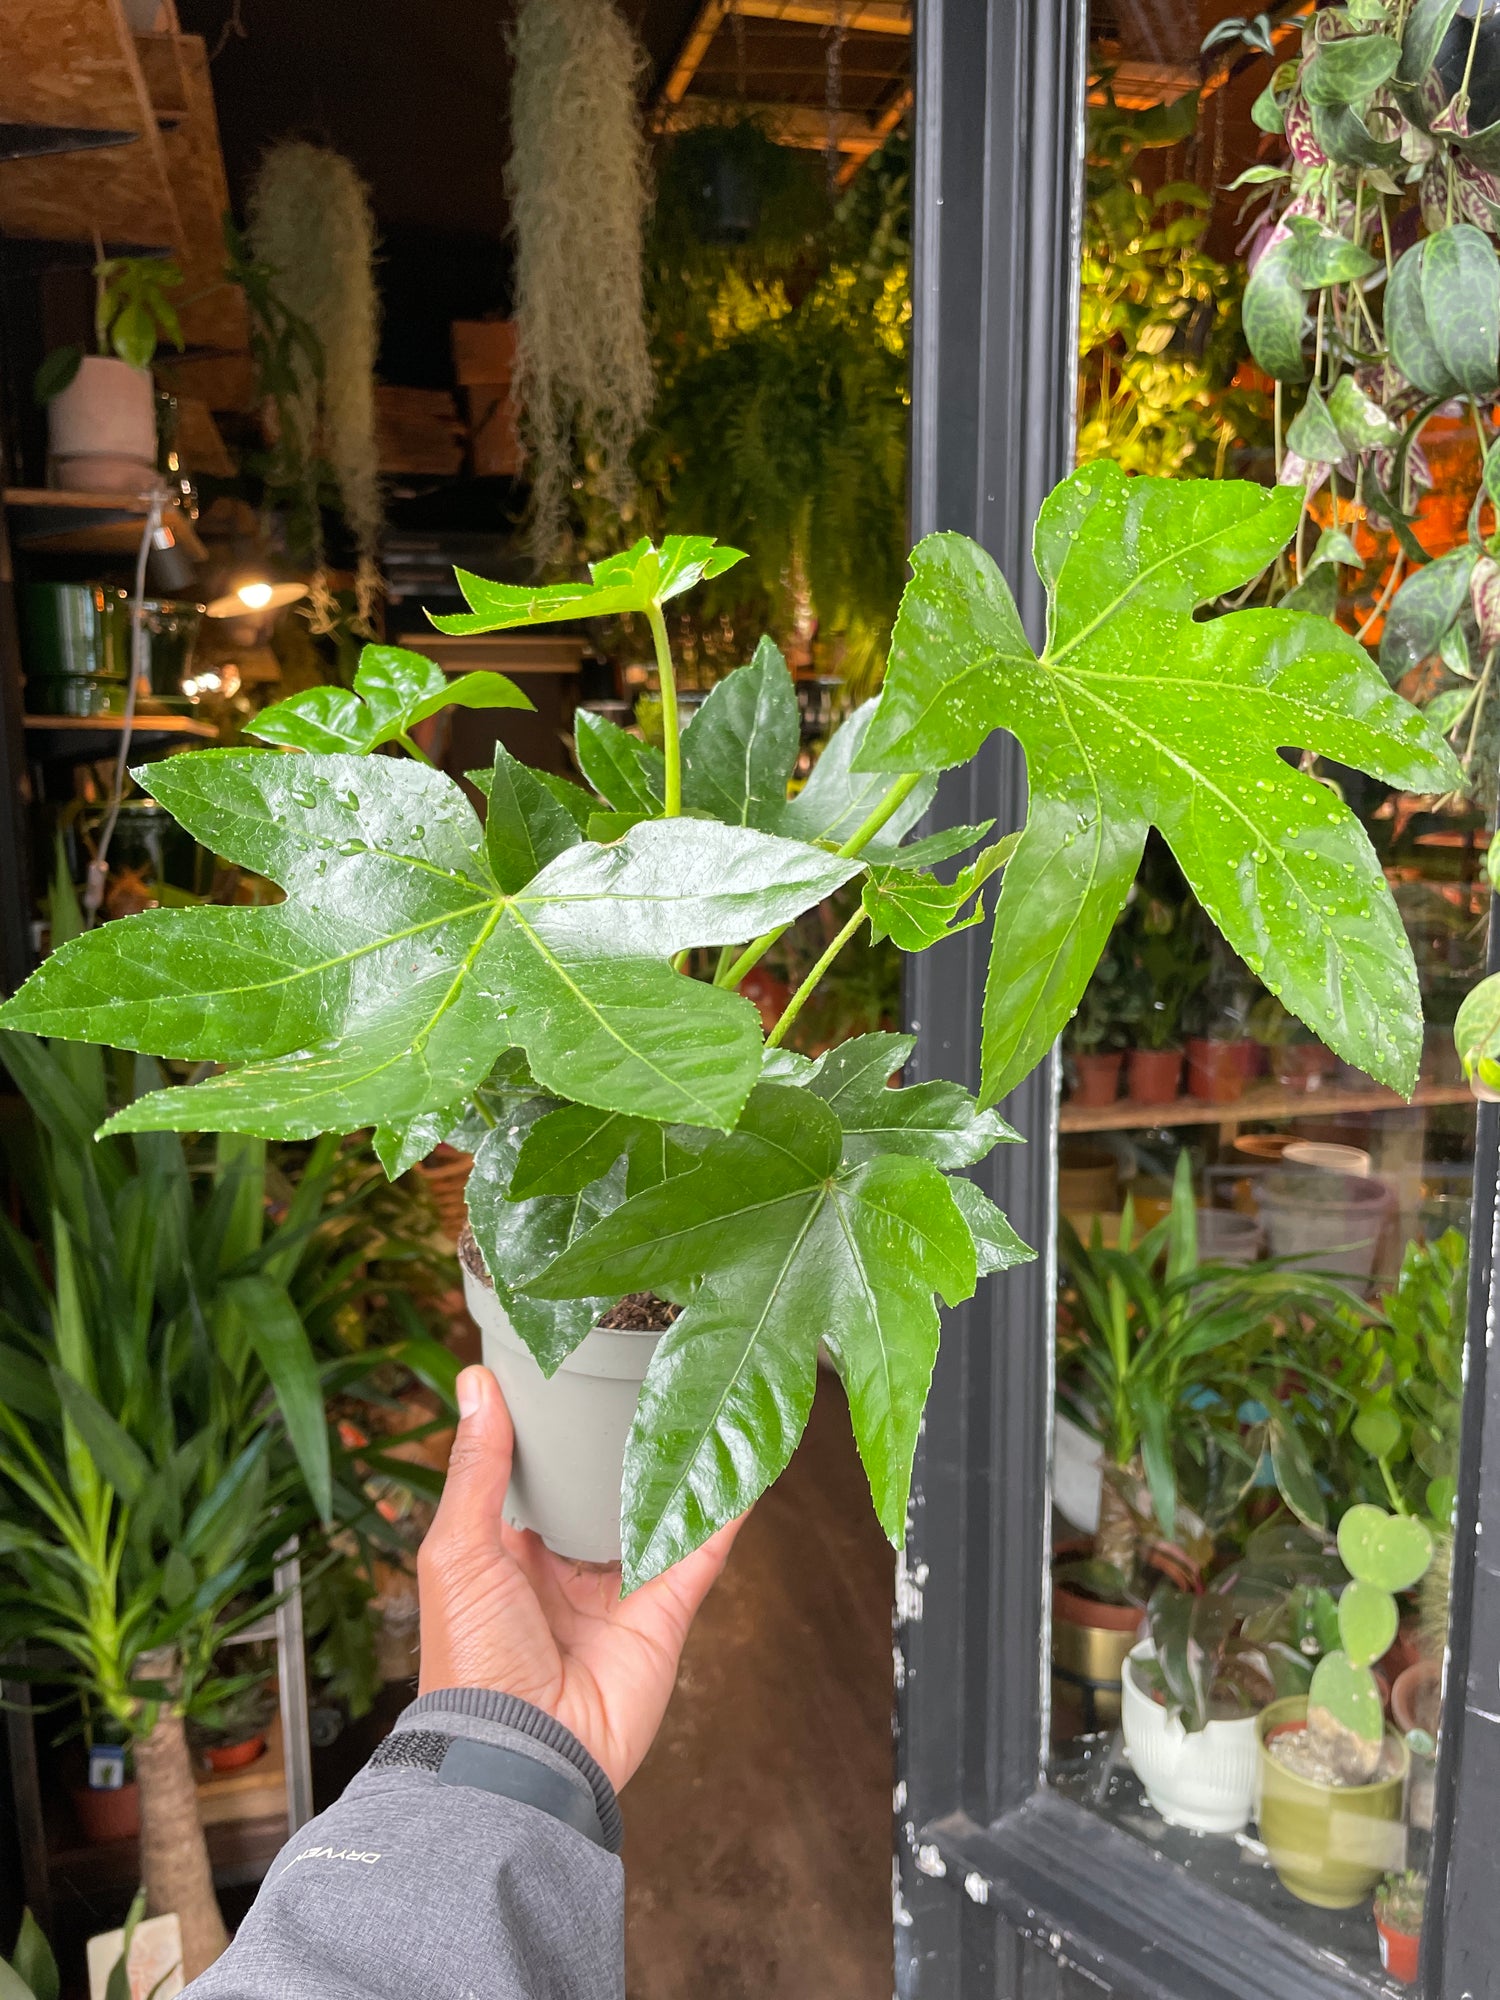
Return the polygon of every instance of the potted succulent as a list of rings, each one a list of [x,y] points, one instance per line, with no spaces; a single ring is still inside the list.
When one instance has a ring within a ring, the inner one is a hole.
[[[1266,1649],[1244,1636],[1233,1573],[1194,1593],[1164,1583],[1153,1593],[1148,1610],[1148,1637],[1134,1648],[1125,1664],[1121,1718],[1126,1751],[1151,1804],[1166,1822],[1220,1835],[1238,1832],[1251,1817],[1257,1771],[1256,1715],[1275,1695],[1275,1674]]]
[[[38,370],[35,394],[48,408],[50,481],[59,488],[136,494],[157,478],[157,416],[151,362],[163,337],[182,350],[182,333],[169,293],[181,283],[180,269],[166,259],[139,257],[104,259],[95,268],[97,354],[89,355],[76,345],[53,351]]]
[[[1399,1619],[1395,1593],[1416,1585],[1430,1563],[1433,1541],[1423,1521],[1360,1502],[1346,1511],[1338,1527],[1338,1552],[1350,1579],[1337,1599],[1337,1645],[1326,1651],[1314,1671],[1307,1695],[1274,1702],[1261,1715],[1259,1831],[1277,1875],[1294,1896],[1321,1908],[1350,1908],[1365,1897],[1399,1856],[1402,1812],[1410,1753],[1402,1734],[1387,1727],[1381,1689],[1372,1669],[1396,1637]]]
[[[1388,781],[1431,792],[1454,782],[1453,756],[1345,633],[1317,616],[1261,611],[1195,619],[1194,608],[1247,585],[1285,545],[1300,495],[1243,483],[1132,479],[1102,461],[1074,473],[1043,508],[1036,547],[1052,601],[1051,638],[1037,657],[994,562],[965,537],[939,533],[915,550],[882,691],[836,731],[801,792],[787,797],[799,733],[792,679],[771,645],[724,678],[683,728],[663,606],[740,559],[703,536],[640,543],[576,582],[531,589],[458,576],[471,612],[435,621],[461,633],[633,612],[653,632],[664,713],[660,753],[598,717],[578,734],[582,787],[495,755],[482,823],[455,782],[418,758],[368,757],[449,699],[522,699],[385,646],[365,652],[354,689],[315,689],[261,715],[258,734],[301,754],[246,748],[177,755],[143,773],[148,791],[217,851],[274,879],[288,899],[265,909],[152,910],[71,941],[0,1012],[0,1024],[63,1035],[94,1032],[225,1071],[133,1101],[109,1130],[227,1129],[287,1137],[372,1126],[387,1171],[400,1172],[444,1139],[472,1152],[469,1290],[510,1393],[528,1368],[536,1396],[598,1408],[598,1426],[571,1426],[553,1454],[520,1422],[513,1506],[538,1521],[614,1453],[581,1554],[622,1555],[627,1590],[660,1572],[752,1503],[784,1467],[807,1419],[822,1343],[842,1376],[880,1521],[898,1542],[940,1325],[937,1306],[1030,1254],[965,1171],[1011,1134],[992,1108],[1047,1053],[1081,997],[1156,822],[1234,947],[1344,1052],[1409,1090],[1421,1052],[1411,955],[1385,881],[1355,819],[1326,795],[1314,858],[1291,838],[1304,783],[1278,752],[1289,741],[1373,765]],[[913,1048],[909,1036],[863,1035],[812,1061],[785,1052],[784,1037],[846,942],[865,929],[913,952],[980,921],[986,885],[999,871],[978,1097],[949,1082],[886,1087]],[[989,828],[947,829],[908,841],[938,782],[1004,726],[1027,750],[1028,822],[960,863]],[[738,986],[790,922],[847,882],[860,901],[766,1034]],[[635,1394],[619,1477],[618,1408]],[[1275,890],[1259,895],[1259,859],[1274,852]],[[1238,802],[1232,821],[1208,808],[1229,786]],[[607,1348],[567,1368],[603,1324]]]
[[[1425,1913],[1427,1882],[1425,1875],[1415,1869],[1388,1875],[1376,1892],[1374,1910],[1382,1966],[1391,1977],[1403,1984],[1414,1984],[1418,1978],[1421,1934]]]

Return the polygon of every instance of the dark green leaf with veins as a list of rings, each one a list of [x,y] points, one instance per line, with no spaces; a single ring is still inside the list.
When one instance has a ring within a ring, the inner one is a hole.
[[[879,698],[861,705],[831,736],[801,791],[784,806],[772,830],[790,837],[841,845],[857,831],[891,791],[893,779],[889,771],[865,772],[854,768],[856,756],[881,705]],[[865,851],[866,859],[884,859],[923,815],[936,792],[936,777],[925,777],[903,801]]]
[[[589,1232],[527,1288],[537,1297],[650,1288],[686,1307],[662,1339],[647,1376],[625,1460],[625,1587],[637,1588],[750,1505],[784,1467],[805,1425],[815,1383],[818,1343],[827,1341],[848,1391],[856,1435],[880,1519],[893,1541],[903,1533],[911,1462],[939,1336],[934,1291],[953,1304],[971,1294],[976,1274],[973,1240],[944,1177],[925,1159],[889,1156],[841,1167],[843,1135],[834,1111],[799,1088],[759,1085],[736,1131],[709,1143],[696,1170],[632,1199]]]
[[[1019,1237],[1003,1213],[975,1183],[960,1174],[949,1179],[950,1190],[969,1228],[975,1245],[977,1275],[983,1276],[1035,1260],[1036,1252]]]
[[[870,919],[873,938],[889,937],[908,954],[923,950],[983,919],[984,909],[978,895],[984,883],[1010,859],[1021,839],[1014,833],[984,851],[959,872],[952,884],[944,884],[931,874],[873,866],[862,893],[863,906]],[[959,913],[970,903],[974,905],[966,916]]]
[[[450,706],[488,709],[533,707],[528,697],[507,677],[485,670],[450,679],[436,663],[407,649],[371,644],[363,648],[352,691],[328,686],[315,688],[263,709],[246,732],[268,743],[310,752],[367,754],[383,744],[406,736],[418,723]]]
[[[645,538],[629,549],[591,566],[591,581],[530,588],[493,583],[461,569],[454,574],[471,609],[470,613],[431,617],[435,628],[447,634],[474,634],[589,617],[644,613],[693,587],[697,582],[718,576],[745,558],[742,551],[718,546],[710,536],[666,536],[659,551]]]
[[[488,868],[482,831],[461,791],[441,773],[411,763],[221,750],[175,758],[150,769],[149,788],[204,844],[279,883],[288,900],[272,907],[149,912],[83,935],[54,955],[5,1010],[5,1025],[189,1059],[249,1064],[194,1087],[155,1092],[118,1114],[115,1129],[224,1129],[291,1138],[371,1124],[395,1129],[463,1097],[485,1078],[501,1048],[522,1046],[539,1081],[559,1095],[635,1114],[728,1128],[760,1067],[759,1021],[748,1002],[671,971],[669,958],[690,946],[734,943],[810,908],[859,866],[755,831],[686,820],[641,825],[613,847],[571,846],[516,892],[501,893]]]
[[[682,738],[683,803],[686,809],[699,811],[730,824],[780,831],[788,783],[800,749],[800,718],[792,679],[781,653],[769,638],[762,638],[749,665],[721,679],[686,726]]]
[[[967,1167],[986,1157],[996,1144],[1020,1137],[994,1110],[980,1110],[972,1096],[956,1083],[937,1079],[894,1090],[888,1080],[907,1062],[916,1044],[915,1036],[875,1033],[852,1038],[827,1052],[817,1063],[805,1086],[832,1107],[844,1131],[843,1160],[853,1165],[881,1154],[900,1153],[924,1157],[945,1170]]]
[[[1203,906],[1251,968],[1339,1054],[1399,1089],[1411,1088],[1421,1049],[1421,1013],[1410,947],[1377,861],[1357,820],[1330,790],[1286,763],[1282,748],[1318,751],[1410,791],[1444,791],[1459,781],[1454,757],[1414,708],[1389,691],[1353,639],[1328,622],[1296,613],[1246,610],[1199,623],[1194,608],[1251,580],[1273,559],[1296,525],[1302,493],[1230,481],[1195,484],[1125,476],[1109,462],[1076,472],[1046,502],[1036,528],[1036,560],[1050,596],[1049,641],[1040,660],[1030,651],[1005,582],[985,552],[957,535],[930,536],[915,552],[878,713],[859,761],[890,771],[963,763],[995,727],[1011,728],[1027,752],[1032,808],[998,900],[984,1023],[982,1100],[993,1103],[1035,1065],[1075,1008],[1134,878],[1150,824],[1161,828]]]
[[[572,813],[541,782],[537,774],[511,756],[503,745],[497,745],[486,796],[485,844],[487,857],[499,889],[508,894],[520,889],[561,853],[580,843],[583,836]]]

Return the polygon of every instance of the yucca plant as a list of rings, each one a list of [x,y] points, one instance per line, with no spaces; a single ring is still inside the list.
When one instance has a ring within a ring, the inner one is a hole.
[[[184,1722],[234,1696],[245,1677],[222,1674],[215,1658],[226,1640],[271,1607],[276,1552],[295,1534],[314,1558],[334,1525],[380,1532],[356,1467],[325,1418],[324,1395],[353,1388],[393,1357],[439,1386],[451,1384],[453,1359],[426,1337],[320,1361],[296,1298],[316,1268],[315,1244],[340,1145],[330,1138],[316,1146],[279,1221],[268,1222],[264,1141],[223,1136],[198,1155],[173,1136],[93,1141],[102,1117],[162,1081],[155,1064],[84,1045],[7,1034],[0,1055],[34,1112],[36,1156],[19,1176],[41,1248],[0,1217],[0,1648],[46,1647],[46,1657],[10,1664],[7,1673],[65,1689],[95,1720],[131,1742],[142,1805],[142,1876],[151,1909],[178,1911],[189,1978],[225,1943],[196,1805]],[[419,1477],[376,1452],[361,1452],[362,1466]]]

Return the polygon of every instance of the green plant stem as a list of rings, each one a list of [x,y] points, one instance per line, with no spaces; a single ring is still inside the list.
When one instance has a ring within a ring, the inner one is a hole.
[[[1476,5],[1464,70],[1457,98],[1466,114],[1469,103],[1469,88],[1476,56],[1479,31],[1485,11],[1483,5]]]
[[[920,781],[922,773],[906,773],[899,778],[885,797],[855,832],[836,852],[840,858],[853,858],[863,851]],[[753,941],[726,970],[722,965],[714,981],[715,985],[734,989],[790,926],[781,925]]]
[[[406,732],[399,732],[396,739],[407,753],[430,768],[434,768],[433,761]]]
[[[681,759],[679,714],[674,668],[668,635],[660,605],[652,604],[647,614],[652,634],[659,677],[664,733],[665,778],[664,809],[666,818],[681,816]]]
[[[785,1035],[840,952],[867,919],[862,905],[838,933],[812,968],[792,996],[782,1014],[767,1037],[766,1047],[778,1047]]]

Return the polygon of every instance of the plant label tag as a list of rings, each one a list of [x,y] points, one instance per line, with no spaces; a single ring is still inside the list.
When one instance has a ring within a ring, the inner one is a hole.
[[[119,1790],[125,1784],[125,1749],[123,1745],[101,1744],[90,1748],[88,1764],[88,1785],[90,1789],[105,1790]]]

